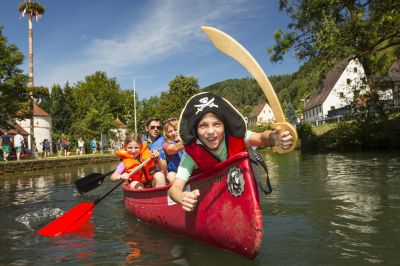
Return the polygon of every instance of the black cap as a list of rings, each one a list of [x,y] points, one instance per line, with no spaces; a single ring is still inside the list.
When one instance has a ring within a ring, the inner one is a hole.
[[[209,92],[203,92],[193,96],[189,99],[181,113],[179,123],[179,135],[184,144],[188,144],[194,141],[197,137],[196,129],[199,122],[205,114],[211,112],[218,116],[222,121],[224,123],[225,133],[237,137],[244,137],[246,132],[246,125],[243,117],[230,102],[216,95]]]

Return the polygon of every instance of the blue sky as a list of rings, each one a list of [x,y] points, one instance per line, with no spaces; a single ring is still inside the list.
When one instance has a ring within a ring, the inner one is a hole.
[[[72,85],[98,70],[105,71],[110,78],[116,78],[122,89],[132,89],[134,78],[137,92],[140,98],[147,98],[158,95],[163,91],[169,91],[168,83],[178,75],[193,76],[198,78],[200,87],[205,87],[227,79],[247,77],[251,75],[237,62],[218,51],[200,29],[202,25],[215,27],[229,34],[245,46],[260,64],[267,75],[289,74],[298,70],[299,64],[290,53],[282,63],[271,64],[266,49],[274,44],[272,36],[276,28],[286,29],[289,20],[278,8],[278,1],[266,0],[203,0],[199,1],[189,0],[85,0],[81,1],[61,0],[43,0],[39,2],[45,6],[46,12],[38,22],[34,21],[33,25],[34,43],[34,71],[35,85],[51,87],[55,83],[63,86],[68,80]],[[20,51],[25,54],[25,61],[21,68],[28,74],[28,23],[26,18],[21,18],[17,7],[22,0],[2,0],[0,6],[0,25],[3,25],[3,33],[8,39],[8,44],[16,44]]]

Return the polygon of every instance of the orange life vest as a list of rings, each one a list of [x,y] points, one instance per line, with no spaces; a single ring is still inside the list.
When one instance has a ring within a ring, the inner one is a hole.
[[[142,142],[141,149],[138,157],[135,158],[125,150],[118,150],[114,153],[121,158],[124,164],[126,173],[130,173],[131,172],[144,161],[152,156],[150,151],[148,148],[147,142]],[[154,160],[149,161],[144,167],[130,177],[129,182],[136,181],[142,183],[146,187],[152,187],[152,180],[156,169]]]

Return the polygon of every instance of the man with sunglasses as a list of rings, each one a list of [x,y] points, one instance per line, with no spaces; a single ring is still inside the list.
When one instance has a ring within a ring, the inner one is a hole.
[[[142,141],[147,141],[148,145],[148,146],[151,151],[158,150],[160,155],[158,159],[158,164],[161,172],[164,173],[164,177],[167,173],[167,168],[166,155],[162,148],[163,145],[165,141],[164,135],[163,137],[161,133],[162,131],[161,123],[160,119],[153,117],[147,120],[145,128],[147,133],[146,135],[142,137]]]

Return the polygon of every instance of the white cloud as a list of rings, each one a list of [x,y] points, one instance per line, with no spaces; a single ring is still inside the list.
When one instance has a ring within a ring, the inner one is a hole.
[[[37,77],[41,84],[49,86],[54,83],[63,83],[68,80],[73,83],[78,80],[82,80],[87,75],[99,70],[117,74],[132,71],[137,67],[159,62],[180,52],[196,48],[205,43],[199,39],[205,38],[200,29],[200,25],[211,25],[221,27],[227,27],[235,24],[240,19],[251,15],[254,10],[252,3],[244,0],[209,1],[187,1],[183,0],[177,1],[155,1],[143,8],[142,12],[148,15],[134,21],[124,29],[115,32],[114,37],[106,39],[87,36],[79,41],[89,42],[81,51],[74,51],[73,60],[64,60],[40,72],[47,73]],[[107,19],[109,23],[118,18],[118,13],[115,18]]]

